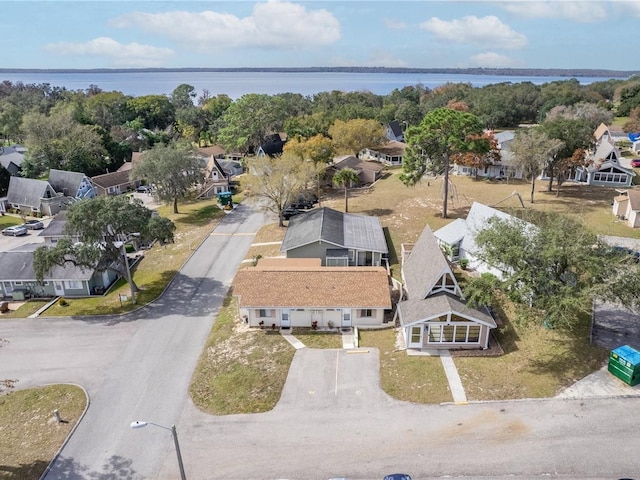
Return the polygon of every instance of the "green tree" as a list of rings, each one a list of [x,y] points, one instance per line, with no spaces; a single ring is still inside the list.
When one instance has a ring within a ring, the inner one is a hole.
[[[522,171],[523,177],[531,181],[530,202],[534,203],[535,184],[537,178],[542,172],[549,159],[553,157],[564,146],[563,142],[557,139],[551,139],[543,131],[538,128],[526,128],[517,131],[513,143],[512,149],[515,159],[515,165]]]
[[[173,90],[171,95],[170,100],[176,110],[194,107],[194,100],[197,96],[197,94],[194,87],[190,85],[186,84],[181,84]]]
[[[229,149],[238,151],[247,152],[257,149],[269,133],[276,133],[282,130],[286,116],[283,99],[263,94],[246,94],[229,106],[220,120],[222,127],[218,130],[217,141]]]
[[[377,120],[357,119],[345,121],[337,120],[329,127],[329,134],[332,139],[335,150],[339,153],[343,153],[352,154],[357,156],[362,149],[367,148],[378,148],[388,141],[385,135],[384,127]]]
[[[254,195],[265,200],[264,209],[278,216],[280,228],[284,225],[282,214],[285,208],[298,198],[308,185],[317,175],[315,164],[302,159],[295,155],[285,153],[280,157],[274,157],[266,156],[253,159],[249,167],[249,173],[246,180],[247,189]]]
[[[470,113],[444,108],[439,108],[428,113],[418,126],[412,126],[404,133],[407,146],[403,160],[403,171],[399,178],[405,185],[410,186],[417,184],[428,170],[437,174],[442,172],[444,176],[443,205],[442,214],[443,218],[447,218],[447,210],[450,162],[452,156],[461,155],[471,152],[481,154],[489,152],[490,145],[486,138],[482,137],[483,127],[479,119]]]
[[[490,219],[486,227],[478,232],[476,241],[483,260],[503,271],[506,277],[502,288],[520,305],[533,308],[533,313],[538,312],[547,325],[572,327],[582,314],[589,312],[594,298],[622,301],[625,306],[637,307],[640,302],[640,282],[634,281],[629,285],[625,285],[630,291],[621,296],[620,279],[640,275],[640,268],[627,253],[609,247],[602,243],[597,236],[577,221],[567,216],[554,214],[532,217],[536,222],[535,226],[519,220]]]
[[[152,212],[138,200],[122,196],[102,196],[72,204],[68,211],[65,232],[68,236],[59,240],[54,247],[42,246],[34,251],[34,268],[38,282],[42,280],[53,267],[71,264],[82,268],[103,271],[109,268],[113,269],[129,281],[132,294],[139,290],[133,279],[129,279],[127,264],[123,254],[123,244],[133,239],[139,239],[146,242],[157,239],[163,242],[172,242],[175,225],[169,219],[152,216]],[[80,241],[74,241],[75,236]]]
[[[24,176],[37,177],[45,173],[51,168],[79,172],[91,175],[102,173],[107,161],[107,153],[102,142],[102,138],[94,126],[82,125],[75,121],[70,110],[63,107],[53,109],[50,116],[38,113],[32,113],[25,116],[23,123],[23,127],[25,134],[25,145],[28,150],[22,166]]]
[[[551,138],[563,141],[563,147],[557,151],[555,155],[550,157],[545,167],[545,171],[549,178],[548,191],[551,192],[554,178],[557,180],[557,195],[559,195],[561,185],[576,162],[576,152],[580,150],[585,151],[589,150],[594,141],[593,133],[594,129],[589,120],[579,119],[558,118],[553,120],[547,121],[541,124],[540,128]]]
[[[344,168],[335,173],[333,177],[333,184],[339,187],[341,186],[344,188],[345,202],[345,212],[348,212],[348,190],[354,183],[358,183],[359,179],[358,175],[356,171],[350,168]]]
[[[150,150],[144,152],[139,163],[133,169],[132,176],[136,178],[144,178],[149,184],[153,185],[155,195],[164,202],[173,203],[173,212],[178,214],[178,200],[186,197],[195,186],[204,183],[204,166],[202,160],[194,155],[193,150],[185,146],[157,144]]]
[[[501,283],[499,279],[494,275],[490,273],[483,273],[478,277],[474,277],[463,287],[463,293],[468,306],[476,308],[491,306],[495,303],[496,295]]]
[[[163,130],[173,124],[175,120],[175,107],[167,97],[163,95],[147,95],[130,99],[127,103],[127,107],[132,113],[134,118],[139,118],[145,128],[152,130],[158,129]]]
[[[102,92],[87,98],[84,102],[84,111],[87,118],[90,122],[103,128],[108,131],[115,126],[124,124],[127,121],[132,119],[132,114],[129,110],[127,105],[131,98],[119,92]]]

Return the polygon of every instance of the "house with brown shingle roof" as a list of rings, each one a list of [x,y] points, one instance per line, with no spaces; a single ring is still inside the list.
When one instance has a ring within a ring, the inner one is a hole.
[[[384,166],[377,162],[361,160],[352,155],[343,156],[334,158],[334,163],[331,169],[335,172],[339,171],[345,168],[350,168],[356,171],[361,184],[371,184],[377,181],[382,175],[384,168]],[[332,177],[332,172],[328,170],[328,174]]]
[[[427,225],[415,245],[405,253],[403,248],[402,273],[404,299],[398,303],[397,312],[403,336],[408,349],[483,349],[488,347],[490,330],[497,324],[486,308],[479,309],[468,306],[449,263],[446,259],[431,229]]]
[[[383,326],[385,310],[391,309],[390,287],[386,270],[381,267],[322,267],[320,259],[279,259],[260,260],[257,266],[240,270],[237,274],[233,286],[233,294],[238,298],[240,317],[252,327],[267,326],[275,328],[310,327],[315,324],[319,328],[349,328],[353,326]]]
[[[382,146],[377,148],[366,148],[361,152],[360,157],[365,160],[374,160],[390,166],[397,166],[402,165],[404,155],[406,147],[406,144],[401,141],[391,140]]]
[[[98,195],[116,195],[135,190],[136,187],[140,185],[140,180],[131,180],[130,176],[131,170],[119,170],[117,171],[92,177],[91,179],[97,191]]]
[[[613,213],[628,224],[632,228],[636,228],[640,227],[640,190],[634,189],[630,189],[621,193],[621,194],[614,198],[613,207]]]

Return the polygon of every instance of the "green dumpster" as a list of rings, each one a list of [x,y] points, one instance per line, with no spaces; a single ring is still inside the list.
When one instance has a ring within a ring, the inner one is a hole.
[[[608,370],[610,372],[615,376],[631,386],[634,386],[640,383],[640,352],[627,345],[612,350],[609,357]]]
[[[228,205],[232,205],[232,193],[230,192],[222,192],[217,194],[217,198],[219,203],[224,206]]]

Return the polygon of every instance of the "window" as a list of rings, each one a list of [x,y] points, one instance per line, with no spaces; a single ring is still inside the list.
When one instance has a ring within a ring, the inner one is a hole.
[[[360,317],[364,317],[369,318],[373,317],[373,310],[371,309],[361,309],[360,312]]]
[[[261,317],[267,318],[272,316],[272,310],[266,309],[259,309],[258,312],[259,312],[258,316]]]
[[[72,289],[81,289],[82,287],[82,281],[72,280],[70,281],[64,281],[65,288]]]
[[[21,281],[17,281],[13,282],[14,284],[14,286],[18,286],[23,285],[23,282]]]
[[[419,344],[421,340],[421,330],[422,330],[420,326],[415,326],[411,327],[411,336],[410,343],[413,344]]]
[[[480,326],[470,326],[469,329],[467,342],[477,342],[479,341],[480,333]]]
[[[442,326],[438,325],[429,325],[429,328],[428,339],[430,343],[439,343],[441,342],[441,338]]]

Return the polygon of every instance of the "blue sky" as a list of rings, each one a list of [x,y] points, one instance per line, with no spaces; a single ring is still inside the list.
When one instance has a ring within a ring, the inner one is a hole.
[[[632,52],[640,43],[640,1],[613,0],[607,1],[456,1],[374,1],[347,0],[337,1],[161,1],[157,0],[67,1],[0,0],[2,31],[0,38],[0,68],[273,67],[346,66],[437,67],[595,68],[637,71],[640,65]]]

